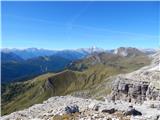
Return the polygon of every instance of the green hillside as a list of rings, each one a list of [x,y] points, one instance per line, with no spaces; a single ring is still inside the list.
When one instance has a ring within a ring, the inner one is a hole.
[[[141,67],[142,67],[150,63],[150,59],[146,55],[142,54],[141,56],[141,54],[139,55],[126,57],[117,55],[118,54],[104,53],[96,53],[94,54],[89,57],[88,58],[79,60],[74,62],[69,66],[67,67],[70,69],[78,71],[82,71],[90,68],[91,67],[99,65],[107,67],[116,68],[118,70],[125,72],[129,72],[140,68]]]

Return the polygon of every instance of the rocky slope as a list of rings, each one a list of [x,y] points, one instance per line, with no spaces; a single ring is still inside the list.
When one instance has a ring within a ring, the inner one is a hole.
[[[113,100],[121,99],[126,100],[130,102],[142,102],[146,100],[160,100],[160,64],[159,66],[160,60],[160,52],[159,52],[152,56],[150,56],[154,58],[151,65],[144,67],[134,72],[127,74],[120,75],[113,81],[113,85],[112,94],[111,96]]]
[[[134,105],[135,110],[140,111],[142,115],[136,116],[138,115],[133,116],[123,114],[130,110],[127,108],[132,105],[127,102],[120,101],[116,101],[116,103],[104,101],[99,101],[91,99],[86,99],[69,96],[60,96],[58,97],[53,97],[42,103],[44,104],[37,104],[29,108],[22,111],[15,112],[9,115],[1,117],[1,120],[65,120],[70,120],[71,116],[73,119],[73,117],[77,120],[92,120],[90,119],[97,120],[105,120],[109,119],[126,120],[138,120],[136,119],[145,120],[158,120],[158,119],[160,115],[160,101],[152,101],[146,102],[141,105],[138,104]],[[79,111],[76,115],[74,114],[66,114],[65,107],[68,106],[73,106],[71,105],[76,105],[79,107]],[[151,105],[153,104],[158,107],[156,108],[152,108]]]

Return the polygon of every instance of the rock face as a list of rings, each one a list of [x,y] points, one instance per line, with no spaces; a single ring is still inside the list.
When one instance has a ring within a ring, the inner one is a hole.
[[[160,64],[159,65],[160,61],[159,59],[160,57],[160,52],[151,57],[153,57],[154,58],[152,64],[148,66],[134,72],[128,74],[122,75],[117,76],[115,80],[113,81],[112,90],[111,99],[115,101],[116,100],[124,100],[130,102],[136,102],[140,103],[146,100],[160,100],[160,68],[159,70]]]
[[[124,78],[118,77],[114,84],[114,88],[113,86],[112,91],[113,89],[112,94],[112,100],[121,100],[119,99],[124,100],[130,102],[140,102],[146,100],[147,92],[149,84],[148,82],[143,82],[137,81],[131,82],[132,80]]]

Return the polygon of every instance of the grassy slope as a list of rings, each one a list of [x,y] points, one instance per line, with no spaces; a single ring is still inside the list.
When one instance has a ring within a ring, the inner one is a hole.
[[[44,92],[41,86],[42,85],[44,84],[45,80],[49,79],[47,78],[54,75],[53,73],[48,73],[37,77],[32,80],[27,81],[25,82],[21,82],[9,85],[8,87],[2,96],[2,114],[7,114],[5,113],[11,112],[25,108],[34,104],[34,103],[38,103],[43,101],[41,100],[45,98]]]
[[[149,64],[150,60],[148,59],[144,56],[139,56],[131,58],[123,58],[115,56],[113,57],[106,58],[106,57],[107,56],[104,55],[100,56],[101,62],[94,63],[96,62],[95,58],[84,59],[84,60],[80,62],[75,64],[74,68],[78,66],[83,66],[81,65],[87,66],[87,69],[84,69],[80,71],[67,70],[56,74],[48,73],[35,78],[35,79],[24,82],[13,84],[7,89],[5,91],[3,95],[2,93],[2,114],[7,114],[17,110],[20,110],[28,107],[36,103],[40,103],[52,96],[63,95],[74,93],[78,94],[81,92],[82,94],[85,93],[80,91],[84,91],[89,93],[85,94],[90,97],[98,98],[102,95],[106,95],[111,92],[110,88],[111,80],[106,78],[110,76],[116,75],[120,73],[124,73],[133,71],[145,65]],[[84,95],[79,95],[82,96]]]

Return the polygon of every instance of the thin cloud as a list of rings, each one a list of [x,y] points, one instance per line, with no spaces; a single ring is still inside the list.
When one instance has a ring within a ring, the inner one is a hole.
[[[51,20],[53,21],[42,19],[33,18],[29,17],[8,15],[6,16],[13,17],[19,19],[27,20],[31,21],[44,23],[52,25],[59,27],[67,28],[64,30],[66,30],[66,34],[69,35],[70,35],[70,34],[74,28],[89,30],[108,32],[109,33],[121,34],[125,36],[125,35],[128,36],[133,36],[142,38],[157,39],[157,41],[160,37],[160,36],[151,35],[145,34],[137,33],[122,31],[114,30],[107,28],[102,28],[90,26],[83,25],[73,24],[76,20],[77,19],[86,11],[91,4],[88,5],[81,10],[81,12],[80,12],[75,16],[71,19],[71,21],[66,24],[66,23],[59,22],[55,21]]]
[[[132,36],[139,36],[143,37],[152,38],[158,39],[160,36],[157,36],[145,34],[136,33],[121,31],[119,31],[106,28],[101,28],[89,26],[78,25],[74,25],[74,27],[78,27],[84,29],[90,30],[101,31],[107,32],[116,33],[127,35]]]

